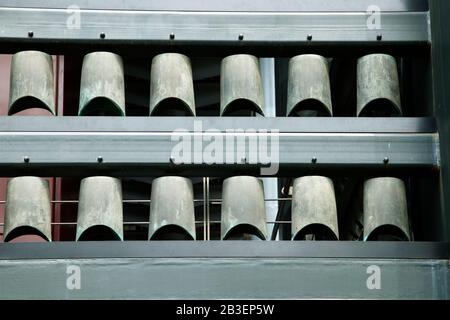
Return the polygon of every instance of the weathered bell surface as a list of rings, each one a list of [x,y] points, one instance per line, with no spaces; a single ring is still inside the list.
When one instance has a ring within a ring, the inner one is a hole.
[[[196,116],[195,105],[193,78],[190,59],[184,55],[176,53],[164,53],[156,56],[152,59],[150,82],[150,115],[155,116]]]
[[[337,209],[334,188],[332,179],[319,176],[306,176],[294,180],[293,185],[292,208],[292,236],[293,240],[339,240]]]
[[[54,88],[53,65],[51,56],[43,52],[35,51],[23,51],[12,55],[10,82],[10,90],[8,114],[11,115],[30,108],[40,108],[45,109],[55,115],[55,97]]]
[[[122,58],[118,55],[110,52],[94,52],[86,55],[83,60],[81,77],[80,90],[79,110],[78,114],[81,116],[125,116],[125,97],[124,70]]]
[[[96,176],[86,178],[81,181],[79,197],[77,226],[76,237],[76,241],[89,240],[123,240],[123,215],[122,192],[121,182],[118,178]]]
[[[328,65],[328,60],[321,56],[308,54],[292,57],[289,62],[287,116],[333,116],[332,108],[330,84]]]
[[[253,112],[264,116],[264,94],[258,59],[254,55],[239,54],[226,57],[222,60],[220,82],[221,85],[220,116],[232,116],[251,115]]]
[[[181,177],[168,176],[155,179],[152,183],[150,215],[149,234],[149,240],[196,240],[195,218],[194,203],[193,186],[191,180]]]
[[[32,234],[40,236],[47,241],[51,241],[51,205],[49,185],[47,180],[37,177],[24,176],[11,179],[7,186],[4,232],[4,241],[7,242],[19,236]]]
[[[360,58],[357,63],[357,116],[362,117],[372,116],[377,117],[398,116],[402,115],[399,80],[396,61],[394,57],[384,54],[372,54]]]
[[[395,241],[393,240],[404,241],[410,241],[410,234],[405,186],[402,180],[395,178],[384,177],[367,180],[364,185],[364,198],[363,202],[364,214],[364,241],[378,240]]]
[[[227,240],[232,239],[251,240],[255,236],[262,240],[267,239],[266,222],[266,216],[263,184],[261,180],[254,177],[246,176],[238,176],[225,179],[223,183],[222,194],[222,207],[221,212],[222,216],[221,229],[221,240]]]

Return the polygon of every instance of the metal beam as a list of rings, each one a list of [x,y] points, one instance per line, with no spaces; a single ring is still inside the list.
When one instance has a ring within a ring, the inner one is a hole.
[[[4,290],[0,290],[0,299],[206,299],[307,299],[311,298],[364,299],[449,299],[449,275],[448,244],[403,243],[273,242],[148,242],[135,242],[18,244],[0,244],[0,281]],[[375,271],[378,275],[381,286],[372,287],[369,278]],[[417,253],[405,258],[405,251]],[[355,257],[355,249],[362,257]],[[79,287],[74,285],[74,281],[79,281]],[[397,254],[398,258],[392,258],[391,254]],[[373,254],[378,250],[381,254]]]
[[[374,122],[358,119],[335,119],[321,120],[294,119],[222,118],[163,118],[88,118],[66,117],[59,119],[47,117],[0,119],[0,175],[7,176],[34,174],[41,176],[82,176],[102,173],[120,176],[157,176],[165,174],[178,174],[188,176],[200,176],[210,174],[214,176],[227,176],[239,174],[260,174],[260,168],[267,167],[261,159],[267,153],[259,146],[266,145],[270,162],[279,164],[278,175],[333,169],[354,171],[358,169],[385,170],[404,169],[439,169],[439,134],[430,132],[398,133],[403,130],[410,131],[425,126],[426,119],[406,120],[403,126],[394,127],[394,122],[401,123],[401,119],[392,121],[390,125],[384,124],[385,134],[376,128],[376,123],[382,123],[382,119]],[[210,141],[205,139],[212,136],[222,148],[214,162],[205,158]],[[175,146],[179,145],[184,140],[191,148],[187,158],[180,164],[179,152],[174,155]],[[318,126],[311,132],[304,132],[311,127],[312,123]],[[171,125],[164,127],[164,121],[172,121]],[[363,123],[373,125],[364,128]],[[326,123],[335,123],[327,128]],[[305,123],[305,130],[300,126]],[[213,127],[216,131],[210,132]]]
[[[343,11],[358,12],[366,12],[368,7],[374,4],[372,0],[330,0],[326,1],[308,0],[297,1],[293,0],[274,1],[270,0],[260,0],[256,2],[252,0],[230,0],[226,2],[219,0],[191,0],[187,2],[183,0],[150,1],[132,0],[125,1],[121,0],[96,1],[95,2],[88,0],[76,0],[77,6],[83,9],[105,9],[106,7],[111,10],[141,10],[164,11],[176,10],[181,11],[201,11],[258,12],[286,12],[319,11],[325,12],[334,11],[339,12]],[[399,11],[428,11],[428,0],[378,0],[377,5],[381,10],[386,12]],[[0,7],[39,8],[56,8],[65,9],[74,4],[73,0],[49,0],[44,2],[37,0],[3,0]]]
[[[58,259],[84,259],[103,258],[107,259],[126,258],[305,258],[354,259],[397,259],[444,260],[450,258],[450,243],[426,242],[372,242],[350,241],[320,241],[316,242],[310,241],[128,241],[124,242],[110,241],[88,241],[84,242],[23,243],[0,243],[0,260]]]
[[[178,242],[144,242],[62,242],[58,243],[0,244],[0,281],[5,289],[0,291],[0,299],[216,299],[298,299],[302,298],[385,299],[449,299],[449,243],[420,243],[308,242],[246,242],[242,241]],[[367,280],[374,271],[379,272],[381,286],[377,289],[367,286]],[[80,284],[79,289],[70,285],[75,271]],[[191,290],[198,287],[202,283],[201,290]]]
[[[138,133],[143,132],[172,132],[178,129],[184,129],[193,133],[195,124],[201,123],[203,131],[214,129],[221,131],[237,129],[244,129],[267,130],[276,129],[280,132],[287,133],[351,133],[418,134],[437,133],[437,127],[435,118],[420,117],[416,118],[412,117],[404,118],[363,118],[349,117],[327,118],[279,117],[105,117],[78,117],[66,116],[58,118],[52,117],[25,116],[0,117],[0,132],[7,132],[120,132]]]
[[[371,30],[368,26],[369,14],[364,11],[352,12],[225,12],[177,11],[91,10],[81,9],[75,13],[71,10],[64,9],[40,9],[32,8],[0,7],[0,43],[17,43],[21,49],[44,46],[58,45],[58,49],[54,50],[48,48],[44,50],[59,54],[71,52],[66,45],[88,46],[91,50],[93,45],[105,46],[150,44],[158,45],[163,51],[178,45],[201,46],[205,55],[204,46],[229,48],[240,51],[258,46],[264,46],[275,49],[281,45],[297,48],[304,47],[353,45],[356,49],[366,45],[377,46],[394,45],[397,47],[406,46],[430,46],[428,11],[414,12],[381,12],[381,28]],[[3,45],[0,50],[4,53],[12,53],[17,47]],[[266,55],[273,53],[269,50]]]

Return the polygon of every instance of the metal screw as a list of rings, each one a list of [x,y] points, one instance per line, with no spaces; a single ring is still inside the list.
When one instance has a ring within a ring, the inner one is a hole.
[[[175,34],[174,33],[170,33],[170,36],[169,36],[171,40],[175,39]]]
[[[100,34],[100,38],[103,39],[105,39],[106,35],[104,32],[101,32]]]
[[[385,165],[389,163],[390,159],[387,157],[386,156],[383,160],[383,162]]]
[[[103,161],[103,157],[102,156],[98,156],[97,158],[97,162],[100,163],[104,162]]]
[[[307,40],[310,41],[311,41],[313,37],[312,34],[308,34],[307,36]]]
[[[241,42],[244,38],[244,35],[243,34],[239,34],[238,38]]]
[[[312,163],[315,164],[317,163],[317,158],[315,157],[314,156],[311,160]]]
[[[25,163],[29,163],[30,160],[28,156],[24,156],[23,159],[23,160]]]
[[[241,163],[246,164],[247,162],[247,161],[246,157],[242,157],[241,159]]]
[[[28,37],[31,38],[35,35],[34,34],[33,31],[29,31],[28,33]]]
[[[377,36],[377,41],[381,41],[382,40],[382,36],[383,35],[379,34]]]

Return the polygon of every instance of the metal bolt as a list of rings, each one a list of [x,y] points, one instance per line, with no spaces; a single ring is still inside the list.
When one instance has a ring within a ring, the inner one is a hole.
[[[315,164],[317,163],[317,158],[315,157],[314,156],[311,160],[312,163]]]
[[[247,162],[247,161],[246,157],[242,157],[241,159],[241,163],[246,164]]]
[[[101,32],[100,34],[100,38],[103,39],[105,39],[106,35],[104,32]]]
[[[383,162],[385,165],[389,163],[390,159],[387,157],[386,156],[383,160]]]
[[[174,33],[170,33],[170,38],[171,40],[175,39],[175,34]]]
[[[102,156],[98,156],[97,158],[97,162],[100,163],[104,162],[103,161],[103,157]]]
[[[243,34],[239,34],[238,38],[241,42],[244,38],[244,35]]]
[[[382,40],[382,36],[383,35],[379,34],[377,36],[377,41],[381,41]]]
[[[29,31],[28,33],[28,37],[31,38],[35,35],[34,34],[33,31]]]
[[[307,40],[310,41],[314,38],[313,37],[312,34],[308,34],[307,36]]]
[[[28,156],[24,156],[23,159],[23,160],[25,163],[29,163],[30,160]]]

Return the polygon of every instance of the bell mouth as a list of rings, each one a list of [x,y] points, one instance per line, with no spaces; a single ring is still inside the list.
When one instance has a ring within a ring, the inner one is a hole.
[[[118,104],[117,104],[112,100],[106,97],[97,97],[90,100],[80,111],[79,116],[125,116],[125,114]]]
[[[358,116],[361,117],[399,117],[403,115],[400,109],[394,102],[389,99],[385,98],[380,98],[372,101],[366,104],[362,109]]]
[[[319,100],[315,99],[306,99],[296,104],[289,113],[288,116],[293,117],[291,116],[304,117],[332,117],[330,111],[324,103]]]
[[[174,97],[166,98],[157,103],[151,112],[151,116],[196,116],[192,110],[188,104],[184,100]]]
[[[243,223],[245,224],[240,224],[235,226],[228,231],[223,237],[223,240],[254,240],[250,237],[252,236],[256,236],[259,240],[266,240],[266,238],[262,231],[254,225]]]
[[[238,98],[227,104],[222,113],[222,116],[231,116],[244,117],[253,116],[256,114],[264,116],[261,107],[251,100],[244,98]]]
[[[300,230],[293,236],[292,240],[297,241],[307,240],[312,241],[337,241],[338,237],[333,230],[329,227],[323,224],[317,223],[319,224],[311,224],[304,227]]]
[[[366,237],[365,241],[410,241],[409,237],[400,227],[393,225],[383,225],[378,227],[371,231],[369,235]]]
[[[103,225],[95,225],[97,226],[92,226],[83,231],[79,236],[78,235],[77,241],[121,241],[122,239],[113,229],[107,226]]]
[[[15,228],[8,233],[4,239],[4,242],[9,242],[21,236],[33,235],[38,236],[44,240],[51,243],[51,239],[50,239],[42,232],[38,229],[34,227],[30,226],[20,226]]]
[[[155,241],[174,240],[195,240],[193,236],[184,228],[178,225],[172,225],[174,224],[170,225],[167,225],[160,228],[152,234],[152,235],[149,240]]]
[[[51,115],[55,115],[52,109],[45,103],[40,99],[37,98],[33,96],[24,96],[14,101],[11,105],[8,111],[8,115],[13,115],[26,110],[33,109],[42,109],[48,111]]]

